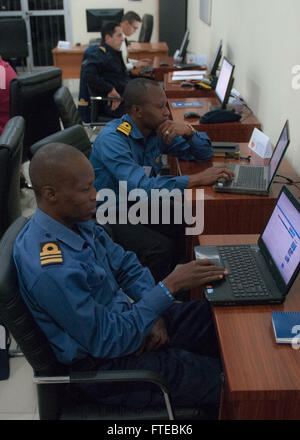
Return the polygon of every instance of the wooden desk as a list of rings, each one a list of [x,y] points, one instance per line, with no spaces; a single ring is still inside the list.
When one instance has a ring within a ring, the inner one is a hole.
[[[273,209],[282,186],[285,182],[285,179],[275,178],[268,196],[216,193],[211,186],[204,187],[204,229],[203,234],[260,234],[263,230],[266,223]],[[200,172],[213,165],[225,164],[227,162],[239,162],[231,159],[217,158],[213,158],[213,161],[199,163],[191,162],[178,161],[178,170],[179,174],[184,175]],[[240,150],[242,158],[251,155],[250,164],[257,165],[262,165],[267,163],[268,161],[262,159],[254,153],[248,148],[248,144],[240,144]],[[300,180],[296,173],[286,159],[282,160],[278,173],[288,177],[296,181]],[[300,197],[300,192],[295,186],[289,186],[289,188],[296,197]],[[195,200],[196,188],[192,191],[194,203]],[[246,160],[241,162],[249,164]],[[278,181],[283,183],[274,183]]]
[[[198,89],[194,87],[183,87],[180,85],[181,81],[176,82],[172,82],[172,78],[173,72],[168,73],[164,74],[164,90],[168,99],[177,98],[179,99],[203,97],[204,98],[216,97],[215,91],[206,89]],[[194,70],[202,70],[196,68]]]
[[[225,383],[222,401],[220,418],[233,420],[244,419],[266,419],[275,420],[300,419],[300,376],[299,372],[300,360],[300,349],[294,350],[290,344],[276,344],[271,321],[271,310],[290,311],[300,311],[300,278],[299,275],[283,305],[261,306],[213,307],[216,328],[219,340],[225,375]],[[247,244],[257,242],[257,236],[200,236],[200,245]]]
[[[127,49],[128,53],[128,57],[134,59],[138,59],[150,58],[154,60],[155,56],[162,57],[168,56],[168,48],[167,43],[163,42],[151,43],[147,43],[133,42],[128,45]]]
[[[174,64],[174,58],[169,56],[160,57],[156,55],[153,61],[153,76],[155,80],[155,81],[162,82],[164,81],[164,76],[169,72],[177,71],[183,69],[178,69]],[[203,70],[201,69],[206,70],[206,66],[201,66],[199,65],[198,67],[192,66],[194,67],[188,67],[183,70],[186,70],[192,69]],[[168,64],[166,65],[161,65],[161,63]]]
[[[54,66],[62,69],[62,79],[76,78],[80,78],[80,73],[83,55],[84,51],[87,49],[88,45],[83,45],[81,46],[73,46],[72,50],[59,49],[56,47],[52,50]]]
[[[196,130],[206,132],[212,141],[222,141],[249,142],[254,128],[257,128],[261,130],[261,125],[257,118],[245,107],[242,113],[242,119],[238,122],[227,123],[209,124],[204,124],[200,123],[199,118],[186,120],[184,118],[184,113],[188,110],[185,108],[172,108],[172,102],[193,102],[197,101],[201,103],[202,107],[198,107],[192,108],[201,116],[210,111],[210,106],[219,104],[216,97],[201,97],[199,98],[189,98],[169,99],[168,101],[172,119],[175,121],[187,121],[192,124]]]

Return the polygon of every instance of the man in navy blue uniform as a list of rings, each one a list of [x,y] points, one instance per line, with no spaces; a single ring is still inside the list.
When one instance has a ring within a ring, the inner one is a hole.
[[[220,178],[230,178],[233,174],[231,170],[225,167],[209,167],[205,172],[181,176],[161,175],[163,154],[172,155],[184,160],[205,161],[210,160],[213,154],[210,140],[206,133],[196,132],[190,124],[175,122],[169,119],[170,114],[165,93],[158,83],[146,78],[138,78],[129,82],[124,93],[125,106],[128,113],[123,116],[108,123],[101,131],[94,143],[90,159],[95,171],[95,186],[97,191],[107,188],[112,189],[118,198],[119,192],[119,181],[127,182],[127,190],[144,189],[150,199],[152,189],[181,190],[206,185],[210,185]],[[134,251],[142,263],[149,267],[155,279],[158,280],[172,270],[179,262],[184,253],[184,231],[185,225],[175,224],[165,225],[161,224],[122,224],[111,225],[116,241],[126,249]]]
[[[211,281],[221,279],[226,273],[225,269],[214,265],[207,260],[191,262],[180,267],[156,284],[148,269],[142,267],[134,253],[125,251],[111,240],[101,226],[96,225],[92,219],[96,210],[96,191],[94,187],[94,172],[90,163],[81,152],[68,145],[60,144],[49,144],[37,151],[30,164],[30,175],[38,206],[36,212],[18,235],[14,248],[14,258],[17,269],[21,294],[38,324],[46,335],[58,360],[74,369],[148,369],[163,374],[170,384],[170,395],[174,406],[216,407],[219,402],[221,383],[221,373],[216,338],[209,304],[205,301],[180,303],[174,303],[174,295],[179,289],[195,287]],[[163,398],[160,392],[148,384],[112,387],[94,384],[86,388],[99,402],[129,406],[136,408],[151,406],[163,406]]]
[[[84,52],[82,65],[81,67],[79,96],[78,109],[84,121],[89,123],[90,119],[90,89],[96,97],[97,96],[116,98],[120,98],[124,91],[126,85],[131,78],[124,63],[121,50],[121,46],[125,39],[120,24],[113,22],[106,24],[102,30],[102,41],[100,45],[92,45]],[[122,105],[120,106],[121,101],[112,101],[104,104],[99,105],[100,111],[110,117],[118,117],[124,113]]]

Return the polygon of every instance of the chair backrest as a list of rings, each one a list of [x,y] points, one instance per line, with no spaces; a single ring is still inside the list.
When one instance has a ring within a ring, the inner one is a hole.
[[[18,77],[12,80],[10,84],[10,109],[11,117],[19,115],[24,117],[25,121],[25,130],[23,148],[23,162],[30,159],[30,146],[39,140],[47,136],[60,130],[60,126],[59,115],[53,97],[55,92],[62,84],[62,72],[60,68],[51,67],[46,70],[27,74]]]
[[[19,291],[17,273],[13,258],[13,248],[15,240],[18,234],[29,220],[23,217],[19,217],[9,228],[3,236],[0,242],[0,319],[7,327],[17,343],[36,374],[45,375],[52,375],[64,372],[64,367],[58,363],[50,345],[46,337],[36,323],[26,305]]]
[[[25,20],[21,18],[0,18],[0,53],[3,59],[20,58],[26,58],[28,55],[28,42],[27,33]]]
[[[37,142],[31,146],[31,154],[32,156],[43,146],[50,143],[64,143],[72,146],[78,149],[88,158],[89,158],[91,151],[91,143],[85,130],[83,126],[79,125],[75,125],[64,130],[62,130],[41,140]]]
[[[8,179],[9,161],[9,151],[6,149],[0,149],[0,214],[0,238],[4,233],[7,228],[8,222],[7,209],[8,199],[9,177]]]
[[[78,124],[82,124],[82,119],[74,102],[74,100],[68,88],[62,85],[54,94],[54,99],[60,118],[65,129]]]
[[[0,150],[7,150],[9,159],[6,174],[7,184],[6,197],[7,203],[1,210],[1,217],[5,218],[4,224],[5,230],[17,218],[21,215],[20,194],[20,172],[23,148],[23,140],[25,125],[24,118],[20,116],[16,116],[8,121],[0,138]]]
[[[142,20],[142,22],[139,37],[139,42],[150,42],[152,34],[153,26],[153,15],[149,14],[144,14]]]

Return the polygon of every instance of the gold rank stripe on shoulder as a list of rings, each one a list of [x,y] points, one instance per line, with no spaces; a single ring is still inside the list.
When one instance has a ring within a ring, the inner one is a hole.
[[[99,46],[100,50],[104,52],[105,54],[106,52],[106,48],[102,46]]]
[[[118,126],[117,129],[119,131],[123,133],[128,136],[129,136],[130,132],[131,132],[132,128],[131,124],[127,122],[124,122]]]
[[[46,266],[56,264],[62,264],[63,262],[63,256],[58,243],[53,241],[53,242],[40,243],[41,250],[40,254],[40,258],[41,266]]]

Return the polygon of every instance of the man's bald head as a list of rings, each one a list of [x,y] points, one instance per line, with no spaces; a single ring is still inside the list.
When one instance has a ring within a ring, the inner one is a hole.
[[[80,161],[87,161],[86,157],[77,149],[69,145],[60,143],[50,143],[40,148],[33,157],[30,163],[29,172],[31,182],[37,199],[42,198],[42,188],[46,186],[57,188],[64,184],[66,182],[75,179],[77,166]]]

